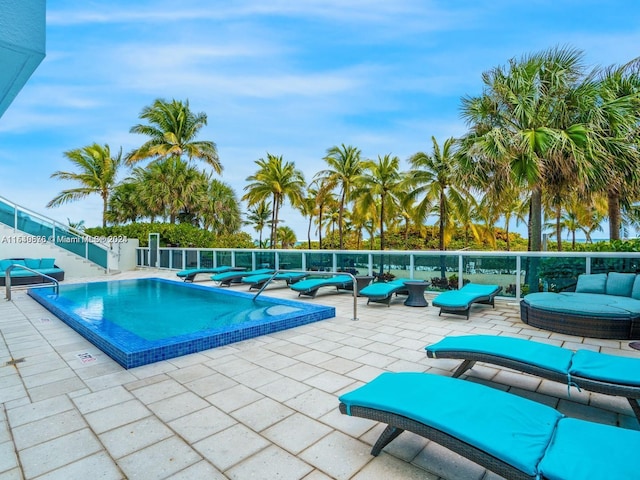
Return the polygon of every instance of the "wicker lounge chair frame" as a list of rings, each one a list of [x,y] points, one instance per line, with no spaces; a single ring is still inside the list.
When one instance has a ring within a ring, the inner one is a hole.
[[[438,298],[441,295],[450,295],[455,293],[466,294],[468,293],[464,291],[464,288],[474,284],[467,284],[461,289],[444,292],[437,296],[432,301],[433,306],[440,307],[439,316],[443,313],[453,314],[465,316],[468,320],[471,307],[473,303],[490,305],[495,309],[495,298],[502,290],[502,286],[494,285],[495,289],[489,294],[479,294],[474,296],[470,296],[467,303],[462,306],[454,307],[439,303]]]
[[[312,298],[315,298],[320,288],[325,287],[331,287],[335,286],[337,291],[349,289],[350,286],[353,291],[353,280],[348,276],[338,274],[334,277],[330,277],[325,279],[307,279],[310,280],[318,280],[307,288],[300,288],[300,284],[306,280],[299,282],[290,286],[291,289],[298,292],[298,296],[308,296]]]
[[[457,378],[474,366],[476,362],[487,363],[519,371],[557,382],[567,384],[568,374],[552,370],[528,363],[508,358],[497,353],[486,352],[482,353],[460,349],[440,350],[435,354],[427,349],[427,357],[432,358],[462,359],[463,361],[454,372],[452,376]],[[608,382],[572,374],[569,380],[581,389],[608,395],[625,397],[640,423],[640,387],[636,386]]]
[[[374,445],[371,451],[372,456],[378,456],[383,448],[405,431],[411,432],[433,441],[490,470],[503,477],[515,480],[532,480],[537,477],[528,475],[492,455],[438,429],[404,416],[381,410],[353,405],[350,409],[350,415],[381,422],[387,424],[387,426]],[[347,414],[347,406],[340,402],[339,409],[342,414]]]

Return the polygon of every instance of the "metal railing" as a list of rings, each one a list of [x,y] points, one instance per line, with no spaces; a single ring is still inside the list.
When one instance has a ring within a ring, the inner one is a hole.
[[[16,268],[20,268],[31,272],[35,274],[48,280],[54,284],[53,288],[55,293],[58,294],[59,292],[59,284],[58,280],[50,276],[43,273],[20,264],[12,264],[6,269],[5,274],[5,297],[7,301],[11,301],[11,274],[12,270]],[[36,287],[40,287],[40,285],[35,285]]]
[[[258,249],[209,249],[170,247],[157,247],[152,254],[148,248],[137,248],[137,265],[176,270],[224,266],[242,267],[252,270],[262,267],[267,267],[277,270],[348,273],[373,276],[383,273],[414,280],[425,280],[431,283],[428,290],[435,291],[450,288],[459,288],[468,282],[495,284],[503,287],[502,297],[519,299],[527,293],[537,291],[557,291],[571,287],[576,282],[578,274],[614,271],[640,273],[640,253],[628,252],[569,252],[453,251],[327,250],[285,249],[270,250]]]

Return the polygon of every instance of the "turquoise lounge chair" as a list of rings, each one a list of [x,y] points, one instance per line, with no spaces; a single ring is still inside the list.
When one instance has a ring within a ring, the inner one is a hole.
[[[212,280],[219,283],[219,286],[230,286],[231,283],[240,283],[243,277],[255,275],[266,274],[273,274],[275,270],[269,269],[259,269],[252,271],[243,271],[239,272],[235,271],[230,271],[218,274],[211,276]]]
[[[353,279],[347,275],[335,275],[337,276],[322,278],[314,278],[302,280],[291,285],[290,288],[298,293],[298,296],[306,295],[315,298],[319,289],[323,287],[336,287],[336,290],[345,289],[353,286]]]
[[[193,282],[197,274],[215,274],[222,273],[230,271],[242,271],[246,269],[241,267],[221,266],[217,266],[219,267],[205,268],[187,269],[177,272],[177,276],[183,279],[184,282]]]
[[[439,316],[443,313],[448,313],[460,315],[464,315],[469,318],[470,307],[474,303],[487,304],[493,306],[495,297],[503,288],[497,285],[485,285],[469,283],[458,290],[447,291],[440,294],[433,299],[432,304],[440,309]]]
[[[241,279],[242,283],[250,285],[249,290],[262,288],[266,282],[273,278],[273,281],[285,281],[288,286],[299,281],[308,276],[309,274],[305,272],[283,272],[275,275],[273,273],[269,274],[261,274],[246,276]]]
[[[432,440],[505,478],[514,479],[579,479],[638,478],[637,450],[640,443],[640,432],[633,430],[566,417],[552,407],[509,393],[480,384],[443,376],[414,372],[392,373],[386,372],[361,387],[341,396],[339,409],[344,414],[382,422],[388,424],[370,452],[376,457],[384,447],[406,430]]]
[[[485,362],[521,371],[566,384],[578,388],[609,395],[626,397],[636,417],[640,423],[640,359],[611,355],[585,350],[574,351],[560,347],[519,338],[487,335],[448,336],[439,342],[425,347],[428,358],[451,358],[464,360],[452,376],[458,377],[473,366],[478,361]]]
[[[362,296],[367,297],[367,306],[370,302],[383,303],[390,307],[390,302],[394,294],[397,295],[401,294],[404,295],[408,295],[408,291],[404,283],[410,279],[404,279],[400,278],[387,282],[374,282],[360,290],[359,295]]]

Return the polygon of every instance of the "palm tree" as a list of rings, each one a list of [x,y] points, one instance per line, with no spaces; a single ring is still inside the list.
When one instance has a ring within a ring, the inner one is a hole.
[[[316,223],[318,226],[317,232],[319,237],[319,249],[322,249],[322,228],[324,220],[323,218],[325,211],[329,210],[337,202],[329,184],[323,180],[317,178],[313,180],[311,190],[315,191],[316,210],[317,218]]]
[[[592,138],[588,126],[579,121],[586,107],[586,95],[576,94],[583,74],[582,53],[571,48],[557,48],[525,57],[519,61],[511,60],[508,68],[498,67],[483,74],[484,91],[481,96],[463,98],[462,114],[473,129],[464,142],[467,155],[487,170],[500,170],[508,166],[515,183],[530,192],[530,250],[540,250],[542,226],[542,195],[545,188],[553,184],[569,184],[579,177],[584,184],[594,182],[594,175],[602,173],[588,157],[592,147]]]
[[[339,216],[338,220],[339,240],[339,248],[343,250],[343,239],[344,211],[346,203],[350,200],[350,195],[358,178],[362,172],[362,162],[360,158],[361,151],[355,147],[342,144],[340,147],[334,146],[327,150],[327,154],[324,159],[330,168],[321,171],[316,174],[316,179],[322,181],[326,182],[330,189],[339,188]]]
[[[252,206],[271,197],[273,208],[270,239],[271,247],[275,248],[277,239],[276,234],[279,221],[279,211],[287,197],[294,208],[301,203],[305,184],[303,172],[295,168],[294,162],[284,162],[282,156],[275,156],[268,153],[266,160],[261,158],[255,162],[259,168],[256,174],[247,177],[246,181],[251,182],[243,188],[247,193],[242,197]]]
[[[202,220],[203,228],[210,230],[219,235],[236,233],[240,228],[242,222],[241,218],[240,205],[235,192],[231,186],[217,179],[210,178],[206,193],[198,199],[194,209],[197,212],[197,216]]]
[[[216,144],[211,141],[199,141],[195,140],[202,127],[207,125],[207,117],[205,113],[193,113],[190,109],[188,99],[184,102],[175,100],[168,102],[162,99],[156,99],[152,105],[144,108],[139,116],[142,120],[146,120],[149,124],[138,124],[131,128],[130,132],[148,136],[150,139],[137,149],[127,154],[127,163],[132,164],[146,159],[163,160],[174,158],[200,159],[211,167],[216,173],[220,174],[223,168],[218,157]]]
[[[357,203],[361,205],[362,210],[366,211],[370,206],[376,206],[379,213],[378,220],[380,235],[380,249],[384,250],[385,246],[384,231],[384,225],[393,217],[393,213],[399,208],[400,201],[399,196],[401,192],[400,188],[402,177],[399,167],[400,161],[398,157],[387,154],[382,157],[378,156],[377,161],[363,161],[363,172],[358,181],[358,187],[353,195],[358,198]]]
[[[297,208],[306,219],[308,216],[307,236],[307,241],[308,249],[311,249],[311,231],[314,217],[318,210],[317,200],[318,192],[317,190],[310,186],[307,185],[306,194]]]
[[[63,154],[77,167],[78,171],[74,172],[64,171],[56,171],[50,177],[65,180],[70,180],[80,183],[80,187],[64,190],[47,204],[48,208],[84,198],[92,194],[99,194],[103,200],[102,221],[103,227],[106,227],[109,197],[116,185],[117,174],[122,162],[122,149],[113,157],[108,144],[103,145],[95,144],[67,151]]]
[[[468,193],[462,188],[459,176],[458,159],[455,148],[455,140],[451,138],[447,139],[441,148],[434,137],[432,137],[433,150],[431,155],[420,151],[409,159],[411,167],[403,183],[403,187],[408,191],[408,201],[414,201],[422,196],[422,200],[417,201],[415,210],[416,222],[421,223],[430,215],[437,215],[439,223],[439,249],[444,251],[451,235],[454,224],[453,220],[455,212],[464,208],[469,198]]]
[[[281,248],[286,249],[294,246],[297,240],[294,231],[290,227],[286,226],[280,226],[277,230],[277,237],[280,244]]]
[[[248,213],[246,215],[246,224],[253,225],[256,232],[259,232],[259,245],[261,249],[263,244],[262,239],[262,232],[272,216],[271,203],[263,200],[254,205],[253,207],[248,209]]]

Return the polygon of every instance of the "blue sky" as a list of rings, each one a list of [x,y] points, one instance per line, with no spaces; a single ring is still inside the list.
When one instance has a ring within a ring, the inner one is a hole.
[[[143,108],[157,98],[189,100],[192,110],[208,114],[208,123],[199,138],[216,141],[224,170],[221,179],[230,184],[241,198],[246,177],[255,172],[255,161],[269,152],[294,162],[308,180],[326,165],[322,159],[329,147],[343,143],[359,147],[365,159],[391,153],[404,161],[418,151],[431,149],[431,135],[441,143],[448,137],[464,135],[466,127],[459,115],[461,97],[481,93],[481,73],[525,54],[565,45],[585,51],[585,64],[591,67],[626,63],[640,54],[640,3],[633,1],[554,0],[511,1],[345,0],[272,1],[136,0],[86,1],[59,0],[47,2],[47,57],[0,120],[0,195],[62,222],[84,220],[88,227],[101,223],[101,203],[98,196],[50,210],[44,207],[60,190],[73,187],[72,183],[49,178],[54,171],[71,169],[62,152],[97,142],[127,152],[141,144],[146,138],[128,133]],[[284,208],[284,223],[295,230],[299,240],[306,240],[306,223],[297,212]]]

